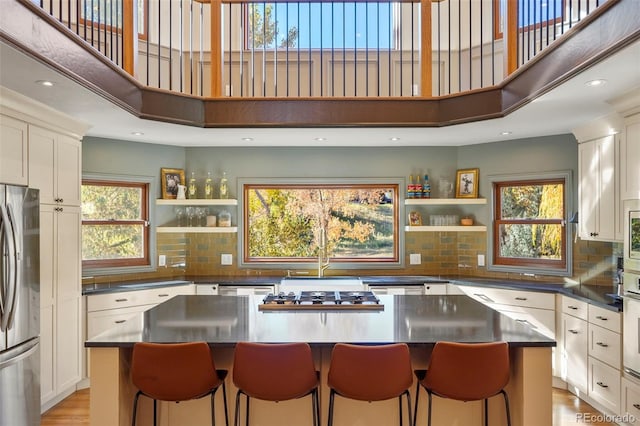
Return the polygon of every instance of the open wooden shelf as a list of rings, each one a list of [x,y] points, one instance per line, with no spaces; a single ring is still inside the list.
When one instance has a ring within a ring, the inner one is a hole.
[[[479,205],[488,203],[486,198],[406,198],[405,201],[405,205]]]
[[[481,232],[486,231],[486,226],[480,225],[475,225],[473,226],[405,226],[405,232]]]

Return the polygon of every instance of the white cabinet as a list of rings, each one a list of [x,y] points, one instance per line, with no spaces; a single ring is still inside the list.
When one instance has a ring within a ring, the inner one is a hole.
[[[484,198],[452,198],[448,199],[427,198],[423,199],[405,199],[405,205],[408,206],[431,206],[429,207],[447,205],[445,206],[468,205],[484,205],[488,201]],[[481,232],[486,231],[486,226],[482,225],[461,226],[459,223],[440,226],[423,225],[415,226],[405,226],[405,232],[439,232],[454,231],[477,232]],[[422,219],[425,224],[428,223],[426,215]],[[406,208],[406,213],[409,214],[410,207]]]
[[[29,125],[29,186],[40,190],[40,202],[46,204],[58,204],[80,206],[81,200],[81,145],[79,141],[65,135],[35,126]]]
[[[624,130],[622,133],[620,162],[621,170],[621,180],[620,191],[622,200],[633,199],[640,199],[640,113],[626,117],[624,123]]]
[[[588,357],[588,322],[563,311],[562,318],[562,339],[563,337],[561,377],[566,380],[570,391],[579,395],[587,395],[588,383],[587,369]]]
[[[195,287],[195,294],[200,295],[218,295],[219,293],[219,285],[215,283],[198,283]]]
[[[82,332],[81,309],[80,218],[80,207],[40,204],[40,228],[41,338],[43,342],[41,349],[41,402],[44,407],[57,396],[66,393],[81,380],[81,353]]]
[[[624,421],[628,421],[625,424],[640,426],[640,384],[625,377],[622,378],[621,393],[621,401],[620,414]]]
[[[0,184],[28,185],[28,126],[25,122],[0,114]]]
[[[620,238],[616,233],[616,228],[622,217],[619,206],[619,185],[616,181],[619,151],[619,138],[614,135],[604,137],[579,144],[579,234],[582,239],[606,241],[614,241]]]
[[[620,398],[620,371],[602,362],[596,358],[589,356],[589,397],[614,414],[619,412]]]
[[[259,285],[253,286],[249,285],[245,286],[228,286],[224,285],[218,287],[219,295],[228,296],[256,295],[262,295],[275,294],[276,285],[275,284],[271,285]]]
[[[92,295],[87,296],[87,339],[91,339],[100,333],[127,321],[138,313],[143,312],[177,295],[183,295],[196,294],[193,284],[150,288],[141,290],[113,292],[104,294]]]

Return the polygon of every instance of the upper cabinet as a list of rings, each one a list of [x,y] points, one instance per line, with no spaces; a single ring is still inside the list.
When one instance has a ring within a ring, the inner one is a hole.
[[[579,234],[582,239],[591,240],[614,241],[622,237],[616,232],[620,221],[620,202],[617,178],[619,147],[619,138],[614,135],[610,135],[579,144],[579,203],[580,207],[579,226]]]
[[[640,199],[640,111],[625,118],[621,141],[621,155],[620,159],[621,171],[621,177],[620,194],[622,200],[633,199]]]
[[[35,126],[29,126],[29,186],[40,189],[40,199],[42,204],[56,204],[80,206],[81,158],[81,142],[68,136]]]
[[[0,114],[0,184],[28,185],[28,128],[27,123],[5,115]]]

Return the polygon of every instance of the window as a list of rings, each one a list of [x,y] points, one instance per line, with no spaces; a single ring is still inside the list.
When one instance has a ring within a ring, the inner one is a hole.
[[[528,1],[518,0],[517,4],[518,12],[518,28],[519,32],[528,31],[557,23],[562,22],[564,11],[564,0]],[[505,15],[504,7],[506,2],[499,0],[494,0],[493,12],[494,16],[494,35],[495,39],[499,39],[503,38],[503,18]],[[515,2],[509,2],[509,7],[516,6]]]
[[[302,263],[316,262],[323,246],[332,263],[352,264],[399,263],[398,183],[368,184],[289,184],[285,183],[269,184],[258,184],[248,183],[243,185],[243,260],[245,264]]]
[[[81,17],[88,25],[92,22],[99,24],[100,28],[107,28],[111,30],[116,29],[119,31],[123,28],[123,2],[120,0],[85,0],[81,9]],[[148,10],[148,0],[138,0],[137,5],[138,9],[137,14],[137,27],[139,35],[146,35],[147,23],[146,17]]]
[[[571,265],[569,254],[571,245],[567,244],[569,232],[566,226],[567,204],[568,197],[566,192],[568,176],[547,177],[517,180],[492,180],[494,201],[493,210],[494,219],[492,230],[492,256],[491,269],[557,275],[569,274]]]
[[[282,49],[298,47],[306,49],[313,48],[357,49],[372,48],[388,49],[392,47],[396,36],[392,30],[392,19],[397,13],[398,4],[386,3],[361,3],[357,2],[335,3],[247,3],[245,11],[246,49]]]
[[[104,180],[83,180],[82,189],[82,254],[83,268],[105,268],[139,266],[150,266],[149,207],[149,182],[110,181]]]

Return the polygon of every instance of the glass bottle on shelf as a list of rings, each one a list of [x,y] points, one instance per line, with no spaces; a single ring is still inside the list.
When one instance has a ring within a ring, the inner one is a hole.
[[[205,181],[204,190],[204,198],[207,199],[213,199],[213,195],[214,189],[213,184],[213,180],[211,176],[211,172],[207,172],[207,176]]]
[[[189,199],[193,199],[197,198],[197,183],[196,176],[195,172],[191,172],[191,176],[188,182],[188,197]]]
[[[431,194],[431,189],[427,174],[425,174],[424,177],[422,189],[422,198],[430,198]]]
[[[223,172],[222,178],[221,178],[219,186],[219,195],[220,199],[227,199],[229,198],[228,185],[228,181],[226,176],[226,172]]]

